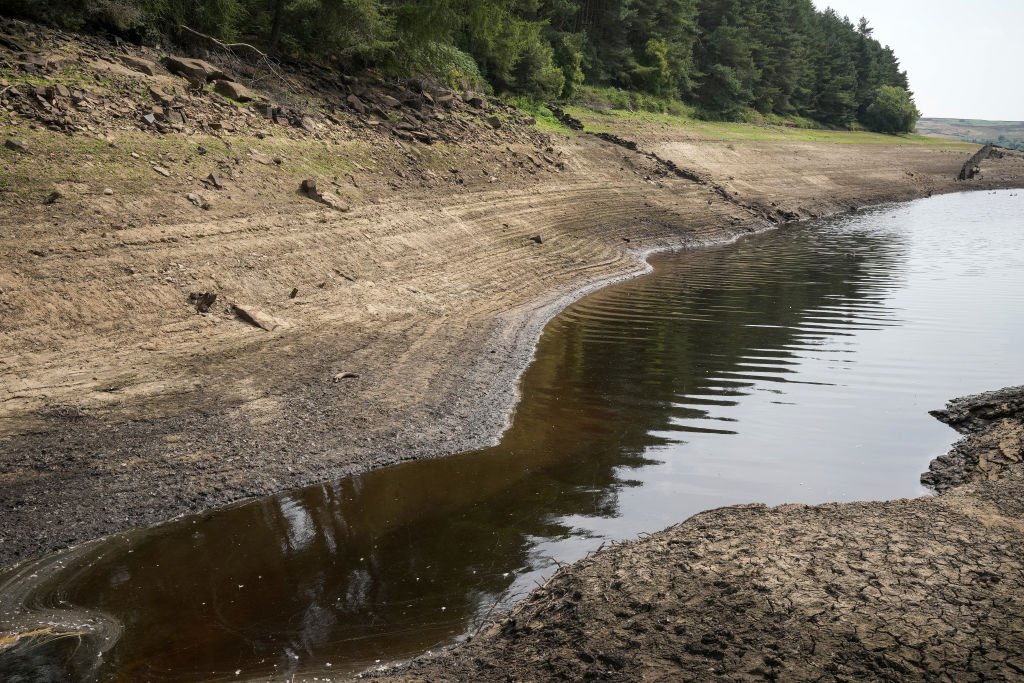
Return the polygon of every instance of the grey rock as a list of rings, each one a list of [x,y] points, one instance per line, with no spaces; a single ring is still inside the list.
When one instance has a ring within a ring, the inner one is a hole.
[[[164,61],[169,71],[175,74],[188,77],[192,80],[204,82],[219,79],[225,79],[226,75],[218,68],[203,60],[171,56],[167,56]]]
[[[4,142],[4,147],[10,150],[24,154],[30,153],[27,145],[24,141],[19,139],[9,138]]]
[[[130,69],[152,76],[156,74],[156,64],[149,60],[131,56],[121,56],[121,62]]]
[[[232,81],[220,79],[215,81],[214,86],[214,91],[224,96],[240,102],[248,102],[254,99],[252,92],[242,84]]]

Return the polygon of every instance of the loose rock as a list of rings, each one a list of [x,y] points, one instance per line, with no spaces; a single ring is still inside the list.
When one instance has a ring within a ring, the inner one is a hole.
[[[233,81],[223,80],[216,80],[214,84],[214,91],[224,96],[240,102],[248,102],[254,99],[252,92],[242,84]]]
[[[156,65],[154,62],[141,58],[130,56],[121,56],[121,62],[129,68],[147,75],[152,76],[156,74]]]
[[[24,154],[28,154],[29,150],[27,144],[22,140],[10,138],[6,140],[4,144],[5,148]]]
[[[192,80],[207,82],[208,81],[218,79],[225,79],[226,75],[221,70],[209,63],[203,60],[178,57],[172,56],[168,56],[164,60],[168,70],[175,74],[188,77]]]
[[[290,323],[270,315],[256,308],[235,304],[231,307],[238,317],[251,324],[267,331],[274,331],[278,329],[285,329],[291,327]]]

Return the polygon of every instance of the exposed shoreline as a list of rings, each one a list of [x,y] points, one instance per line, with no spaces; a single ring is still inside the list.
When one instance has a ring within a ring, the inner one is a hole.
[[[549,580],[482,635],[442,652],[363,675],[386,680],[569,680],[613,678],[617,680],[842,680],[857,679],[940,680],[1010,680],[1024,674],[1024,522],[1024,385],[953,400],[935,416],[966,435],[932,463],[930,482],[944,491],[940,495],[889,501],[777,506],[739,505],[710,510],[647,537],[618,544],[558,570]]]
[[[588,127],[638,144],[635,151],[593,136],[540,132],[497,103],[482,111],[461,103],[435,113],[432,144],[411,142],[354,112],[319,115],[306,127],[271,126],[248,110],[182,94],[189,118],[218,124],[162,134],[92,112],[68,137],[16,116],[2,120],[4,135],[24,140],[28,153],[0,150],[8,164],[0,230],[0,309],[0,494],[6,524],[0,534],[0,567],[110,533],[396,463],[483,448],[499,439],[515,406],[518,382],[546,322],[565,306],[594,289],[647,271],[646,256],[657,251],[721,243],[771,226],[768,219],[804,219],[889,201],[904,201],[937,193],[1024,186],[1024,153],[983,160],[979,176],[960,183],[956,174],[978,146],[850,133],[804,132],[757,126],[721,128],[594,116]],[[84,55],[75,66],[117,83],[185,92],[182,79],[162,71],[149,77]],[[296,191],[301,181],[313,173],[352,205],[341,213]],[[234,305],[250,306],[286,323],[271,332],[239,321]],[[200,315],[190,293],[217,292],[217,305]],[[202,180],[212,169],[222,174],[224,189],[213,190]],[[55,177],[77,166],[90,169],[80,182]],[[206,211],[186,197],[198,191],[213,200]],[[67,39],[62,58],[73,61],[78,39]],[[499,130],[485,122],[491,111],[507,117]],[[44,202],[55,185],[61,197]],[[106,49],[92,40],[90,54]]]

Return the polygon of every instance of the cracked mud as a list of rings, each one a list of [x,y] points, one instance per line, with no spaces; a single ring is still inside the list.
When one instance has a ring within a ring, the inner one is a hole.
[[[952,478],[935,475],[945,494],[884,502],[778,506],[745,505],[707,511],[649,537],[614,546],[557,572],[542,588],[483,635],[442,654],[369,675],[391,680],[583,680],[927,680],[950,681],[1016,680],[1024,674],[1024,508],[1022,455],[1024,451],[1024,386],[953,400],[939,417],[968,434],[941,461],[959,460]]]

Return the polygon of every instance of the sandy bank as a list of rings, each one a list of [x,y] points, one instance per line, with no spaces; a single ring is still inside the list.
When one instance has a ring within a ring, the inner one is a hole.
[[[885,502],[779,506],[746,505],[706,511],[662,532],[604,550],[559,571],[506,618],[467,644],[375,675],[387,680],[801,680],[1017,680],[1024,672],[1024,463],[1024,386],[955,400],[937,416],[967,435],[932,467],[931,480],[946,485],[943,495]]]
[[[297,74],[291,86],[317,92],[323,107],[281,121],[186,89],[183,80],[158,66],[154,76],[127,69],[98,44],[36,30],[36,38],[16,36],[23,46],[60,43],[60,59],[98,84],[83,106],[58,94],[62,68],[47,65],[42,95],[24,90],[0,121],[5,137],[22,141],[27,152],[4,147],[0,190],[0,497],[5,523],[0,533],[0,566],[110,532],[406,460],[454,453],[494,443],[514,405],[516,384],[545,322],[568,302],[605,283],[646,271],[645,253],[719,242],[771,227],[780,217],[807,218],[863,205],[948,191],[1024,185],[1024,154],[988,158],[970,182],[955,179],[977,146],[924,140],[740,126],[720,127],[594,116],[587,126],[639,143],[635,151],[592,136],[541,131],[501,104],[426,106],[423,96],[398,110],[424,138],[345,104],[352,93],[369,102],[385,84],[332,83]],[[137,117],[154,92],[173,96],[187,123],[158,131]],[[306,177],[314,177],[351,208],[343,213],[298,192]],[[283,323],[268,332],[240,319],[236,306],[261,312]],[[190,294],[217,293],[212,309],[200,314]]]

